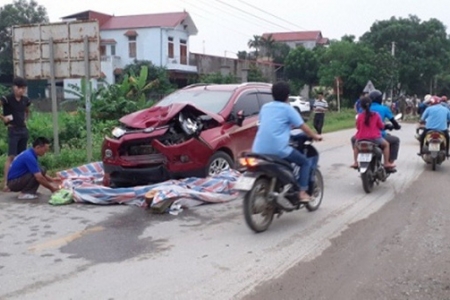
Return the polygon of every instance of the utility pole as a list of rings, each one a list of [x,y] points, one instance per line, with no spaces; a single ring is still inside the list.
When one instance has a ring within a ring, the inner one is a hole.
[[[394,75],[392,76],[391,85],[392,83],[391,90],[391,100],[393,103],[394,99],[393,91],[394,89]],[[391,54],[394,58],[395,56],[395,50],[396,42],[393,41],[391,44]]]

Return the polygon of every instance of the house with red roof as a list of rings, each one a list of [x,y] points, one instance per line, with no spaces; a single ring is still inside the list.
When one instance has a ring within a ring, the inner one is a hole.
[[[284,43],[291,47],[293,49],[299,46],[303,46],[307,49],[312,49],[319,45],[322,46],[329,44],[329,39],[323,37],[321,31],[300,31],[296,32],[282,32],[268,33],[264,33],[262,37],[267,39],[271,35],[273,39],[277,42]]]
[[[100,49],[102,74],[108,83],[114,83],[124,67],[136,60],[148,60],[157,66],[165,67],[171,74],[197,73],[197,67],[189,61],[189,39],[191,35],[196,35],[198,31],[191,17],[186,11],[180,12],[117,16],[115,16],[89,10],[63,17],[62,21],[79,20],[95,20],[99,22],[101,41]]]

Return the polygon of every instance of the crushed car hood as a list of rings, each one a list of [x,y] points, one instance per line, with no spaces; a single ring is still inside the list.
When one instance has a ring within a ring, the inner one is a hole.
[[[211,117],[218,122],[221,123],[224,121],[223,117],[217,114],[201,110],[192,104],[186,103],[175,103],[167,106],[155,106],[142,110],[129,114],[121,118],[119,121],[125,125],[129,127],[139,129],[143,129],[151,127],[156,127],[164,125],[176,116],[180,112],[185,109],[192,109],[197,111],[202,114],[207,115]]]

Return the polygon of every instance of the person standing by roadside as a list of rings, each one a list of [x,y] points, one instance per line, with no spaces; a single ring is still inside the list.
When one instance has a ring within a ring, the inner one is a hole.
[[[326,100],[324,99],[323,94],[324,93],[320,92],[318,94],[318,99],[315,100],[313,108],[314,108],[314,116],[313,125],[315,129],[319,135],[322,134],[322,129],[324,124],[325,114],[325,113],[328,109],[328,104]]]
[[[31,103],[29,98],[25,96],[27,87],[26,80],[20,77],[16,77],[13,81],[13,93],[5,96],[1,97],[1,104],[3,107],[3,115],[0,115],[0,118],[7,127],[8,135],[8,156],[5,162],[4,169],[4,191],[8,191],[7,182],[7,177],[10,166],[15,157],[26,149],[29,137],[26,122],[29,116],[29,107]]]

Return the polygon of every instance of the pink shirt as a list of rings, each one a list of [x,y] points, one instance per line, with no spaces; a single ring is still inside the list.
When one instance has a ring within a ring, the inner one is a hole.
[[[381,130],[384,129],[384,125],[379,114],[375,112],[371,112],[371,114],[369,126],[366,126],[365,121],[366,112],[364,112],[359,114],[356,123],[357,132],[355,136],[357,140],[370,139],[377,139],[382,137]]]

